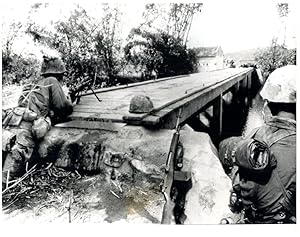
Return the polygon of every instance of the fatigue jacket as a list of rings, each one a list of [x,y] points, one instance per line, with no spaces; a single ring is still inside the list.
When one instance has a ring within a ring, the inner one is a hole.
[[[50,116],[50,111],[53,111],[54,115],[53,117],[59,118],[58,120],[64,119],[67,116],[72,113],[73,109],[71,102],[68,101],[66,97],[58,80],[54,77],[48,77],[40,79],[34,83],[24,86],[22,95],[19,99],[18,103],[20,107],[28,107],[32,111],[43,117]]]
[[[285,198],[291,195],[287,190],[292,188],[295,189],[296,185],[296,120],[289,120],[274,116],[263,126],[259,128],[255,135],[255,138],[260,138],[267,142],[273,140],[270,148],[271,154],[275,157],[277,164],[266,181],[262,183],[255,180],[255,177],[240,177],[241,181],[239,182],[241,190],[241,194],[244,204],[253,205],[259,214],[264,217],[272,217],[281,209],[285,202]],[[294,203],[288,207],[288,211],[295,215],[295,203]],[[294,195],[292,199],[296,199]]]

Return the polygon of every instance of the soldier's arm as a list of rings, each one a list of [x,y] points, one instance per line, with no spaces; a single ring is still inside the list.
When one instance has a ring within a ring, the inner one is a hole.
[[[51,84],[50,90],[51,102],[51,108],[54,112],[56,117],[57,116],[60,117],[62,119],[71,114],[73,110],[73,107],[70,101],[69,101],[64,93],[61,85],[57,79],[53,77],[47,79],[50,81],[47,83]]]

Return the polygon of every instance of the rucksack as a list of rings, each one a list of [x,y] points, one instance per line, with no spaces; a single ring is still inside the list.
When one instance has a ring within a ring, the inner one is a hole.
[[[240,141],[235,150],[235,163],[238,167],[239,176],[250,177],[258,183],[267,183],[272,171],[277,165],[277,160],[272,151],[272,146],[278,142],[288,137],[296,135],[296,132],[291,130],[281,130],[277,134],[272,131],[266,134],[266,130],[255,129],[250,135]],[[273,220],[278,220],[278,224],[281,221],[295,219],[296,209],[296,190],[295,186],[296,180],[296,173],[291,177],[290,184],[287,188],[281,183],[280,177],[278,181],[284,191],[284,195],[280,202],[282,208],[274,213]],[[254,210],[256,217],[263,220],[265,218],[263,213],[256,214]]]

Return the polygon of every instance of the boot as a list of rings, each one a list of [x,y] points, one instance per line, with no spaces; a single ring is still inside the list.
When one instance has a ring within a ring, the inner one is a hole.
[[[2,185],[6,185],[6,182],[9,181],[13,180],[22,175],[23,175],[25,169],[24,164],[23,158],[22,157],[17,150],[13,150],[7,154],[2,171]],[[9,178],[8,175],[8,170],[9,172]]]

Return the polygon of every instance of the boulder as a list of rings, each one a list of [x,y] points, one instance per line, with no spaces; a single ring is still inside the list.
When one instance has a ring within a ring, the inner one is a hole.
[[[183,224],[218,224],[222,218],[230,217],[233,219],[237,218],[230,212],[228,207],[229,199],[229,191],[231,187],[231,180],[225,174],[221,164],[219,161],[216,149],[212,143],[208,135],[204,133],[189,132],[189,133],[182,133],[182,140],[185,150],[185,162],[187,163],[186,167],[192,171],[192,187],[188,192],[186,197],[185,210],[186,220]]]
[[[74,195],[74,201],[71,214],[72,222],[94,222],[157,223],[161,221],[164,199],[159,187],[164,177],[164,169],[172,137],[174,131],[165,129],[155,130],[150,130],[142,127],[122,125],[114,129],[85,129],[53,127],[40,144],[38,152],[41,158],[54,163],[56,167],[75,170],[82,175],[91,174],[81,178],[71,185]],[[225,174],[217,156],[216,150],[207,134],[193,131],[188,126],[181,130],[180,140],[184,147],[183,171],[191,171],[192,177],[192,188],[188,191],[185,201],[185,224],[207,224],[211,223],[218,224],[221,218],[226,217],[230,214],[228,206],[230,184],[230,180]],[[68,222],[68,214],[62,214],[62,209],[56,208],[52,205],[47,206],[48,201],[43,199],[43,203],[38,203],[30,209],[25,211],[19,210],[10,211],[10,216],[4,215],[5,221],[18,222],[36,221],[41,222]],[[68,193],[63,193],[63,198],[68,199]],[[62,206],[61,201],[56,206]]]

